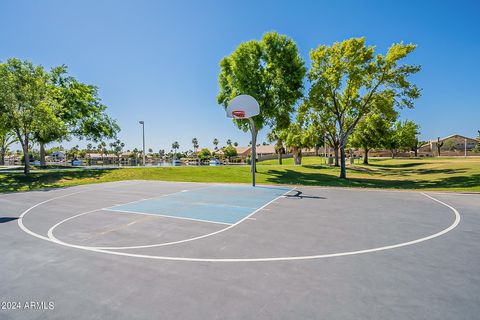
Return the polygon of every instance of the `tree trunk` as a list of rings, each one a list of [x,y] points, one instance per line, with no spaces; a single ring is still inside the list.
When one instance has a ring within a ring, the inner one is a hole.
[[[418,155],[418,147],[415,147],[414,152],[414,156],[417,157]]]
[[[24,173],[25,175],[29,174],[30,170],[30,159],[28,147],[29,141],[28,137],[26,137],[22,146],[24,154]]]
[[[279,150],[278,153],[278,164],[281,165],[283,164],[282,155],[282,150]]]
[[[338,147],[334,147],[335,164],[335,167],[339,167],[339,152]]]
[[[293,147],[292,150],[294,161],[294,165],[301,165],[302,159],[302,153],[301,148]]]
[[[391,158],[394,159],[395,157],[395,151],[393,148],[391,151]]]
[[[2,148],[0,151],[0,165],[5,165],[5,153],[6,153],[4,149]]]
[[[345,149],[343,145],[341,145],[340,148],[340,176],[338,176],[342,179],[346,179],[346,164],[345,153]]]
[[[369,150],[368,148],[364,148],[364,153],[363,164],[367,165],[369,164],[368,161],[368,154]]]
[[[46,164],[46,158],[45,160],[46,156],[45,147],[43,143],[40,143],[40,164],[41,166],[45,166]]]
[[[319,156],[319,148],[320,148],[317,144],[315,147],[315,156]]]
[[[438,157],[440,157],[441,153],[441,147],[438,147],[437,145]]]

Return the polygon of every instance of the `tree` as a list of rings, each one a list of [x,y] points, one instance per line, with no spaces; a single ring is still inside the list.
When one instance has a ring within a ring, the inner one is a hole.
[[[456,143],[454,139],[449,139],[445,141],[444,140],[444,145],[447,149],[447,150],[451,151],[455,151],[456,147]]]
[[[164,158],[165,156],[165,150],[164,149],[160,149],[158,153],[158,154],[160,158]]]
[[[9,146],[18,141],[17,140],[17,139],[14,132],[10,129],[8,122],[8,118],[4,115],[0,115],[0,165],[4,165],[5,163],[5,157],[9,149]]]
[[[227,146],[231,146],[232,144],[232,142],[229,138],[226,142]]]
[[[198,153],[198,157],[203,161],[204,160],[206,160],[210,158],[212,154],[211,154],[210,150],[206,149],[208,148],[203,148],[205,149],[201,149]]]
[[[111,149],[113,153],[114,154],[115,154],[117,158],[117,162],[119,166],[120,164],[120,157],[122,153],[123,147],[124,149],[125,144],[118,139],[111,143],[110,144]],[[149,152],[153,152],[153,150],[149,148]]]
[[[438,137],[437,140],[437,144],[436,144],[438,155],[439,158],[441,154],[441,148],[444,144],[444,141],[440,141],[440,137]]]
[[[194,153],[197,153],[197,150],[199,146],[199,143],[197,138],[193,138],[192,140],[193,150],[194,148]]]
[[[426,141],[422,141],[417,138],[416,137],[414,145],[412,146],[411,150],[414,151],[414,156],[417,157],[418,155],[418,151],[420,148],[422,146],[427,143]]]
[[[238,146],[238,142],[234,142],[233,144],[236,148]]]
[[[411,148],[415,143],[417,139],[417,135],[419,134],[418,127],[413,121],[405,120],[404,122],[398,121],[388,130],[384,136],[383,143],[384,147],[391,151],[392,158],[395,157],[399,149],[406,150],[411,150]]]
[[[474,150],[476,152],[480,152],[480,130],[478,130],[477,144]]]
[[[285,141],[286,147],[292,152],[294,160],[294,165],[301,165],[302,159],[302,149],[307,148],[311,148],[315,144],[314,133],[311,129],[306,127],[301,123],[296,122],[291,124],[288,128],[280,132],[281,139]]]
[[[281,132],[278,130],[273,130],[267,134],[267,140],[270,142],[275,142],[275,153],[277,154],[278,164],[282,166],[283,162],[282,155],[285,154],[285,150],[283,141],[279,134]]]
[[[217,138],[214,138],[213,143],[215,147],[214,148],[216,151],[218,148],[218,146],[219,142]]]
[[[179,148],[180,147],[178,142],[176,141],[172,143],[172,148],[174,151],[174,156],[176,159],[177,155],[177,151]]]
[[[420,66],[404,65],[398,65],[399,61],[404,58],[414,50],[416,46],[412,44],[403,45],[403,43],[393,44],[385,55],[378,54],[374,56],[374,47],[365,45],[365,38],[353,38],[341,42],[337,42],[330,46],[321,45],[310,52],[312,66],[308,76],[311,83],[309,94],[309,105],[325,119],[334,120],[335,128],[333,135],[339,144],[340,154],[340,178],[346,178],[345,146],[349,137],[352,133],[360,120],[368,114],[385,111],[378,108],[392,106],[413,108],[413,99],[420,97],[420,90],[407,80],[408,76],[419,71]]]
[[[97,87],[78,82],[75,78],[67,74],[67,66],[63,66],[52,68],[49,76],[48,88],[55,102],[58,106],[55,110],[55,114],[63,123],[65,127],[51,127],[48,130],[36,133],[35,138],[40,144],[41,162],[45,163],[45,158],[44,145],[52,141],[66,139],[73,136],[81,140],[83,139],[92,140],[96,142],[104,138],[108,139],[115,138],[120,129],[116,122],[106,114],[106,106],[102,104],[98,95],[98,91]]]
[[[372,113],[374,114],[369,114],[359,122],[355,130],[351,136],[350,145],[356,148],[362,148],[364,153],[363,164],[368,164],[368,152],[374,148],[381,148],[383,140],[389,131],[395,118],[390,118],[378,113]]]
[[[51,93],[48,89],[49,76],[41,66],[35,66],[31,63],[27,61],[21,61],[17,59],[10,59],[5,63],[0,64],[0,114],[8,118],[8,126],[15,134],[22,147],[24,155],[24,173],[28,174],[30,170],[30,146],[36,133],[49,132],[54,130],[51,128],[64,128],[64,124],[56,115],[56,110],[58,106],[52,97]]]
[[[237,151],[233,146],[229,145],[223,149],[224,156],[227,157],[227,158],[230,163],[231,157],[237,156]]]
[[[253,118],[255,126],[251,128],[248,120],[242,119],[233,119],[237,127],[244,131],[250,130],[255,140],[259,131],[266,126],[280,130],[287,127],[290,121],[290,116],[294,109],[294,105],[303,95],[303,81],[306,71],[303,60],[294,41],[286,36],[272,31],[263,35],[262,40],[252,40],[240,44],[231,55],[223,58],[220,63],[221,70],[219,76],[219,84],[220,90],[216,101],[226,109],[231,99],[241,94],[249,94],[259,102],[261,112]]]

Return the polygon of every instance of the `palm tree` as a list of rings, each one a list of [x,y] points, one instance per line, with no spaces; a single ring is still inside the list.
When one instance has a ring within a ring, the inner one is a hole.
[[[197,152],[197,150],[199,146],[198,140],[197,138],[193,138],[192,141],[192,143],[194,150],[195,155]]]
[[[175,152],[175,155],[174,155],[176,158],[177,151],[179,148],[179,144],[176,140],[173,144],[172,142],[172,148]]]
[[[230,146],[232,145],[232,142],[229,138],[226,142],[227,145]]]
[[[219,149],[218,148],[218,146],[219,142],[217,138],[214,138],[213,143],[215,146],[215,150]]]

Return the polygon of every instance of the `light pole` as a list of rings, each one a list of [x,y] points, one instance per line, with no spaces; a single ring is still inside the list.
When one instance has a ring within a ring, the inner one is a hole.
[[[144,121],[139,121],[139,125],[140,124],[142,125],[142,129],[143,143],[143,165],[144,167],[146,162],[145,159],[145,136],[144,125]]]

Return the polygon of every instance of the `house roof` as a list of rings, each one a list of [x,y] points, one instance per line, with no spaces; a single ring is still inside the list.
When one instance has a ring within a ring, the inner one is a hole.
[[[251,147],[235,147],[235,148],[237,152],[237,154],[243,154],[251,150]]]
[[[256,147],[256,153],[259,154],[274,154],[275,152],[275,146],[273,145],[261,145]]]
[[[450,135],[440,139],[440,141],[448,140],[448,139],[456,137],[464,139],[477,141],[477,139],[472,138],[464,136],[457,134],[453,134],[451,135]],[[433,140],[429,140],[429,142],[437,142],[437,139],[431,139]]]

